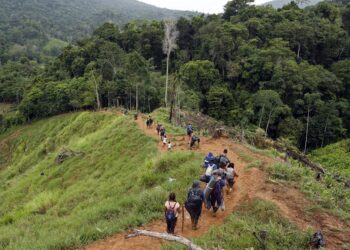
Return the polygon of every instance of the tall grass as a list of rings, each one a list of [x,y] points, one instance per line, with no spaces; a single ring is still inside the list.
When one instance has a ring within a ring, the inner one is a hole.
[[[0,173],[0,249],[67,249],[85,244],[126,229],[147,223],[151,220],[162,216],[162,205],[170,191],[177,190],[180,200],[183,200],[187,189],[198,174],[201,156],[188,152],[172,152],[158,156],[155,141],[140,131],[130,118],[117,116],[110,114],[85,112],[58,116],[37,122],[31,126],[23,127],[16,137],[12,138],[10,147],[12,156]],[[55,159],[63,148],[84,152],[83,155],[71,157],[61,164],[56,164]]]

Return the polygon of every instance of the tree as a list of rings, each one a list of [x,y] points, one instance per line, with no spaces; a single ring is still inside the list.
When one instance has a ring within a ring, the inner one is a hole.
[[[169,66],[170,56],[173,51],[177,48],[177,43],[176,43],[179,33],[177,29],[176,22],[176,20],[172,19],[168,19],[164,21],[164,32],[163,47],[163,51],[166,55],[167,56],[166,61],[166,74],[165,95],[165,106],[167,106],[168,98],[168,91],[169,71]]]
[[[309,132],[310,118],[310,114],[312,110],[315,106],[321,102],[319,93],[315,93],[311,94],[310,93],[306,93],[304,96],[304,98],[307,110],[307,115],[306,126],[305,135],[304,150],[304,154],[306,154],[307,150],[308,140]]]
[[[260,109],[259,122],[258,126],[261,127],[261,124],[266,112],[268,114],[265,129],[265,137],[267,137],[268,132],[270,124],[271,124],[272,120],[282,113],[286,112],[286,107],[281,100],[279,94],[276,92],[272,90],[260,90],[255,94],[254,99],[254,106],[258,109]]]
[[[144,83],[149,77],[148,64],[146,60],[137,52],[133,52],[127,55],[126,64],[126,70],[130,80],[135,84],[135,108],[137,112],[139,108],[139,85]]]
[[[231,1],[230,1],[225,5],[224,10],[223,18],[226,20],[230,20],[231,16],[235,16],[236,15],[242,10],[249,6],[249,3],[254,2],[253,0],[233,0]]]

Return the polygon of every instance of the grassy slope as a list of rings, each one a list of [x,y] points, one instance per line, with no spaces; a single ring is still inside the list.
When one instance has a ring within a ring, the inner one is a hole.
[[[10,140],[12,161],[5,163],[6,167],[0,170],[0,249],[59,249],[77,246],[87,243],[133,226],[139,225],[161,216],[162,204],[170,190],[184,190],[179,196],[182,200],[188,185],[198,173],[198,166],[202,157],[189,152],[164,154],[156,157],[156,144],[154,140],[144,135],[128,117],[119,117],[106,113],[94,113],[84,112],[64,115],[37,122],[33,125],[24,127]],[[62,147],[85,152],[84,156],[72,157],[59,166],[54,161]],[[0,138],[0,145],[7,137],[3,134]],[[173,177],[177,181],[169,182],[168,177]],[[1,146],[0,151],[9,149]]]
[[[318,162],[329,171],[333,172],[335,174],[339,174],[344,177],[350,180],[350,140],[345,140],[340,142],[326,146],[326,147],[316,150],[311,153],[311,157]]]
[[[206,249],[214,249],[217,247],[225,249],[259,249],[262,247],[253,235],[253,232],[268,231],[267,249],[308,249],[311,236],[311,232],[302,232],[285,219],[279,215],[275,206],[268,202],[257,199],[250,203],[241,205],[229,218],[227,218],[224,224],[218,227],[212,227],[206,235],[194,240],[196,243]],[[177,249],[186,249],[179,245],[170,244],[162,248],[168,250]]]

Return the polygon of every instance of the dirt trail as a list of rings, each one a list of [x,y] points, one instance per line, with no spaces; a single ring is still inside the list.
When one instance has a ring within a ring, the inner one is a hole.
[[[240,144],[235,143],[231,140],[223,138],[216,140],[202,137],[200,148],[195,151],[206,154],[209,152],[216,154],[221,154],[226,147],[229,151],[229,158],[235,162],[236,168],[239,175],[237,179],[233,193],[225,196],[225,202],[226,210],[217,212],[217,217],[214,218],[211,213],[204,209],[199,224],[200,228],[196,231],[191,230],[190,219],[186,215],[184,231],[181,233],[181,218],[179,219],[176,233],[186,237],[198,237],[206,233],[211,226],[223,224],[225,218],[230,215],[239,204],[257,197],[273,202],[278,206],[283,216],[287,218],[299,227],[304,230],[311,226],[315,230],[320,229],[324,232],[327,242],[327,249],[342,249],[342,245],[346,243],[350,243],[350,234],[349,225],[337,218],[321,210],[312,211],[309,215],[306,213],[305,209],[312,207],[312,203],[306,199],[297,189],[288,188],[284,186],[270,182],[265,171],[257,168],[246,169],[247,165],[239,156],[235,151],[243,152],[261,160],[264,166],[271,164],[274,160],[268,157],[252,152],[244,146]],[[86,246],[82,249],[91,250],[106,250],[104,249],[126,250],[130,249],[137,250],[155,250],[160,249],[164,241],[147,237],[140,237],[128,239],[124,239],[126,232],[111,237]],[[165,222],[162,220],[156,220],[141,228],[153,231],[165,232]],[[176,143],[174,150],[188,150],[187,137],[169,138]],[[136,122],[141,129],[148,135],[158,139],[155,129],[147,129],[144,123],[144,119],[139,118]],[[158,147],[159,151],[165,152],[166,148],[159,142]]]

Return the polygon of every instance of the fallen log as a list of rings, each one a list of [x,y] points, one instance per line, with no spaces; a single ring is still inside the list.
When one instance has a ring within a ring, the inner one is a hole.
[[[186,238],[182,237],[183,236],[171,235],[171,234],[155,232],[143,230],[134,229],[133,232],[125,236],[126,240],[127,239],[140,236],[144,236],[156,238],[161,239],[168,241],[172,241],[177,242],[186,246],[191,250],[203,250],[202,248],[196,245]]]

